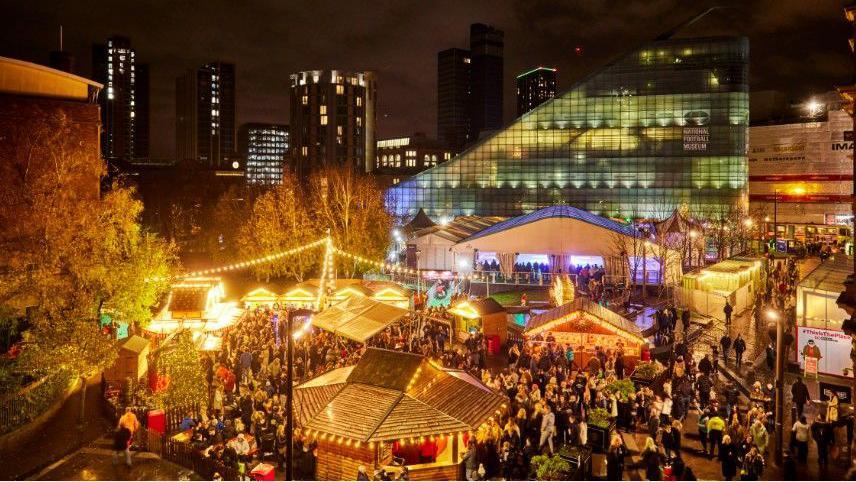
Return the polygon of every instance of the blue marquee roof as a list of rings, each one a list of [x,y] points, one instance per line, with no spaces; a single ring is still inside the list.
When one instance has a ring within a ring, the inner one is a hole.
[[[543,208],[528,214],[512,218],[496,224],[476,233],[461,241],[465,242],[501,232],[506,230],[549,218],[566,218],[578,220],[629,236],[637,236],[637,230],[631,226],[619,223],[610,219],[602,217],[581,209],[566,205],[556,205]]]

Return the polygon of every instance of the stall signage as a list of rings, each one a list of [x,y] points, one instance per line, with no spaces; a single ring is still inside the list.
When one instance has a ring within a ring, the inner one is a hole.
[[[823,382],[819,383],[820,398],[823,402],[830,398],[832,393],[835,393],[838,398],[840,403],[847,404],[851,404],[852,391],[850,387],[834,384]]]
[[[551,332],[557,343],[561,345],[569,344],[575,351],[582,345],[586,350],[591,351],[597,346],[607,350],[617,351],[618,348],[622,348],[626,356],[639,356],[639,350],[637,345],[620,336],[616,335],[589,333],[565,332]]]
[[[797,347],[800,366],[809,374],[812,367],[808,366],[811,358],[817,358],[815,372],[846,377],[852,377],[851,371],[852,365],[850,357],[852,338],[841,331],[837,331],[798,326]]]

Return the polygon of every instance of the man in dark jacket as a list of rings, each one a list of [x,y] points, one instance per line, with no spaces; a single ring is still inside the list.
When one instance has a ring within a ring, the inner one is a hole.
[[[128,467],[131,467],[131,460],[130,447],[129,443],[132,435],[130,431],[127,427],[122,426],[115,432],[114,439],[114,447],[113,464],[117,465],[119,456],[123,451],[125,455],[125,462]]]
[[[733,343],[734,350],[735,348],[736,364],[737,368],[741,368],[743,354],[746,348],[746,344],[742,337],[740,333],[738,333]]]
[[[728,354],[732,344],[732,340],[726,331],[720,340],[721,352],[724,365],[727,365]]]
[[[802,416],[805,404],[810,398],[810,396],[807,387],[803,382],[799,376],[798,376],[791,389],[792,398],[793,402],[796,406],[797,412],[796,416],[798,417]]]
[[[728,300],[726,300],[725,307],[724,305],[723,312],[725,316],[725,322],[727,326],[730,325],[731,321],[731,316],[733,311],[733,307],[730,304]]]
[[[811,428],[812,437],[816,442],[818,453],[818,463],[820,468],[826,468],[828,464],[828,456],[829,448],[834,440],[833,430],[830,424],[825,421],[825,416],[821,413],[816,421],[812,423]]]

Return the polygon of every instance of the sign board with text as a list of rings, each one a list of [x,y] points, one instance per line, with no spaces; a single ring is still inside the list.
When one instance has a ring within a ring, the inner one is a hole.
[[[811,358],[816,358],[816,369],[818,373],[846,377],[852,377],[852,364],[850,356],[852,339],[842,331],[838,331],[799,326],[797,334],[797,353],[800,365],[805,372],[809,373]]]

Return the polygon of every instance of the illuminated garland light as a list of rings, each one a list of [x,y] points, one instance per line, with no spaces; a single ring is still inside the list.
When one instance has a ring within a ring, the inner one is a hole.
[[[181,278],[188,278],[209,275],[251,267],[259,264],[273,262],[284,257],[296,254],[305,250],[316,247],[327,241],[327,237],[299,247],[293,248],[289,250],[276,253],[266,256],[242,262],[210,269],[191,272],[181,276]]]

